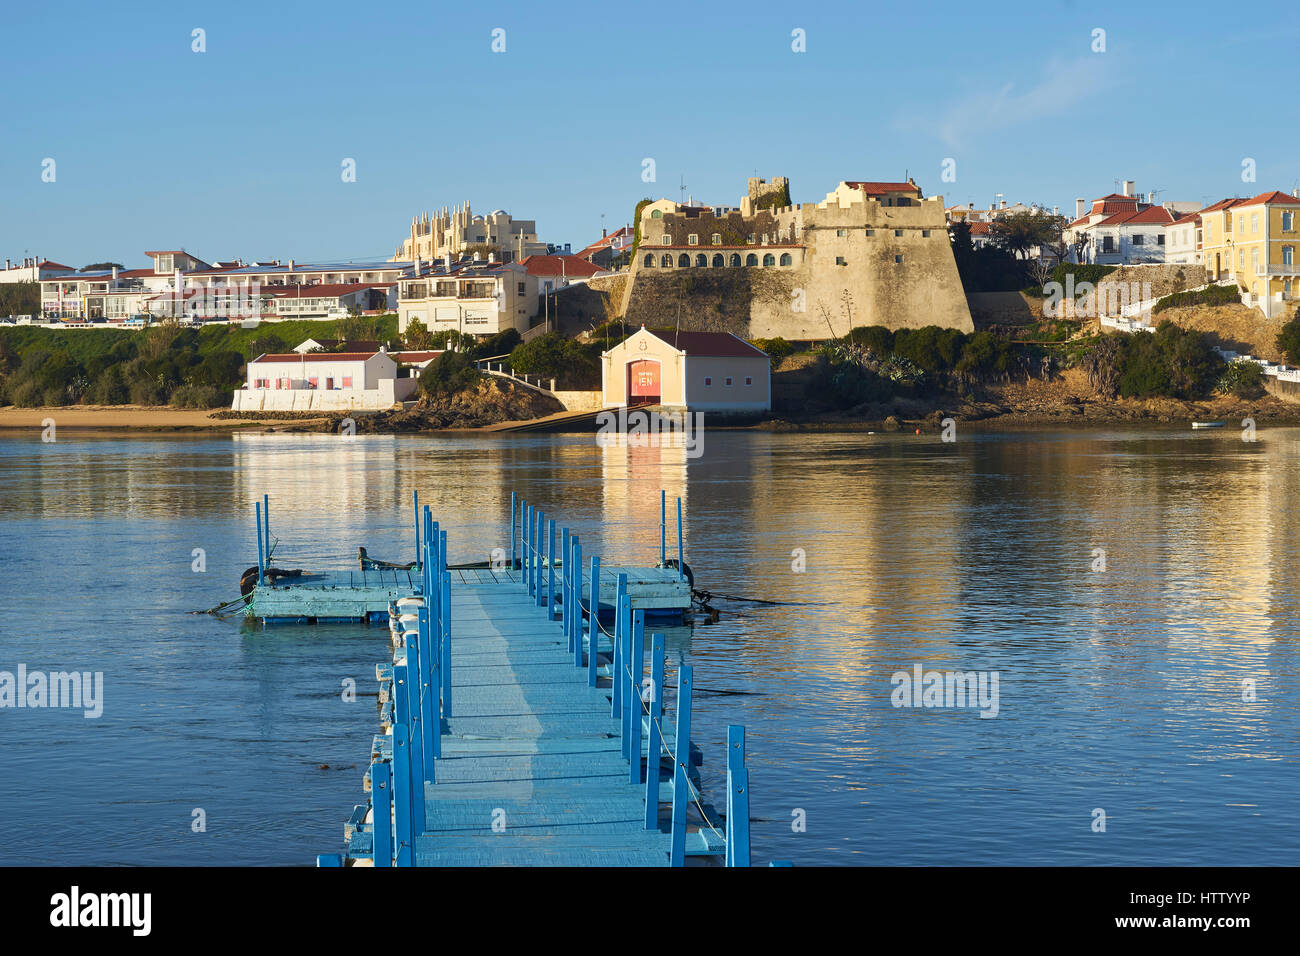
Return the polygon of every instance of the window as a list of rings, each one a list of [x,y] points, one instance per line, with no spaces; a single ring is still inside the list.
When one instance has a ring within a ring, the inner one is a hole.
[[[844,266],[847,264],[845,258],[841,256],[837,256],[834,263],[838,266]]]
[[[1164,246],[1166,238],[1164,234],[1159,234],[1157,237],[1157,246]]]
[[[1290,246],[1284,246],[1282,249],[1282,264],[1289,266],[1293,265],[1294,247]]]
[[[526,282],[518,282],[518,294],[522,295],[526,294]]]
[[[1241,214],[1238,218],[1238,234],[1244,234],[1245,230],[1245,216]]]
[[[643,264],[646,267],[653,267],[654,263],[654,258],[653,254],[648,254],[644,257]]]
[[[1282,222],[1282,231],[1292,231],[1294,228],[1294,213],[1290,211],[1283,211],[1281,216]]]
[[[671,234],[664,234],[661,238],[661,244],[666,245],[671,245]]]
[[[776,261],[775,256],[770,253],[763,255],[762,265],[766,267],[775,265]]]
[[[662,210],[656,209],[652,211],[651,216],[652,219],[662,219],[663,215]]]
[[[313,377],[308,379],[308,387],[311,389],[318,389],[319,378]]]
[[[900,254],[899,255],[895,255],[894,260],[896,264],[901,264],[904,260],[904,256]]]
[[[348,389],[353,387],[353,380],[352,376],[343,376],[341,380],[341,388]]]
[[[672,257],[666,254],[661,257],[661,267],[666,268],[672,268]]]
[[[713,255],[712,266],[716,268],[720,268],[724,266],[725,263],[724,256],[720,253]]]
[[[1109,253],[1114,251],[1114,240],[1112,235],[1107,235],[1102,237],[1102,252]]]
[[[745,385],[748,386],[752,386],[752,377],[746,377],[745,381]]]
[[[1257,213],[1251,215],[1251,233],[1253,234],[1258,233],[1258,222],[1259,218]]]
[[[1244,249],[1239,249],[1239,258],[1238,269],[1244,269],[1244,256],[1245,254]]]
[[[681,268],[688,268],[690,265],[690,256],[684,253],[678,257],[677,265]]]
[[[868,227],[865,231],[866,237],[873,237],[875,234],[875,230]]]
[[[836,237],[847,237],[848,233],[848,229],[836,229]]]
[[[792,266],[792,256],[788,253],[783,253],[780,258],[779,264],[782,266]]]
[[[758,266],[759,263],[756,255],[751,253],[747,255],[745,265],[751,267]]]
[[[716,233],[711,235],[711,244],[716,245],[721,245],[721,235]]]
[[[922,238],[929,238],[931,234],[931,230],[925,229],[927,230],[922,230]]]
[[[1137,246],[1142,246],[1144,243],[1144,236],[1141,234],[1134,234],[1132,238],[1132,245]]]
[[[725,386],[730,387],[733,383],[733,379],[730,377],[725,377]]]
[[[698,254],[695,259],[695,263],[696,267],[706,267],[708,263],[707,255],[702,254]]]
[[[688,234],[688,244],[693,245],[698,245],[698,234]]]
[[[731,267],[741,267],[741,258],[739,254],[733,253],[730,257],[730,263],[729,263]]]
[[[755,234],[750,233],[747,238],[747,244],[755,244]]]
[[[704,385],[707,387],[711,387],[712,382],[711,377],[706,376],[704,380]]]
[[[903,236],[903,230],[899,229],[894,229],[894,236],[897,238]]]

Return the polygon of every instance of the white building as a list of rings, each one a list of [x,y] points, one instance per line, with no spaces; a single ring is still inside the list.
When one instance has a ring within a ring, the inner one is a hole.
[[[1167,230],[1178,215],[1194,212],[1199,208],[1197,203],[1179,202],[1155,203],[1153,193],[1144,199],[1135,192],[1135,182],[1124,181],[1122,193],[1113,193],[1092,201],[1090,208],[1083,198],[1076,199],[1076,218],[1065,229],[1064,235],[1071,261],[1108,265],[1125,265],[1167,262]]]
[[[657,405],[693,411],[746,413],[763,412],[771,409],[770,361],[766,353],[730,333],[650,331],[643,327],[623,342],[602,354],[602,406],[608,408],[629,405]]]
[[[424,263],[417,261],[414,274],[398,281],[398,331],[404,334],[410,322],[417,321],[433,332],[451,330],[478,336],[487,336],[513,328],[523,332],[529,328],[538,310],[538,280],[520,264],[464,261],[455,264],[444,258],[435,268],[427,269]]]
[[[1177,219],[1166,227],[1165,263],[1190,264],[1202,264],[1202,236],[1201,217],[1196,213]]]
[[[247,364],[247,384],[233,395],[232,411],[264,411],[383,410],[411,397],[416,387],[416,375],[400,375],[398,363],[382,349],[373,352],[263,354]]]
[[[37,257],[28,257],[17,264],[6,258],[4,268],[0,273],[0,283],[38,282],[43,279],[76,272],[74,268],[55,262]]]

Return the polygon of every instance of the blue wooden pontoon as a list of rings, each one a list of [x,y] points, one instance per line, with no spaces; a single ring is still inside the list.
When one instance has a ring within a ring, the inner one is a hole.
[[[703,801],[691,738],[692,667],[678,668],[673,713],[664,708],[664,636],[646,632],[645,611],[632,608],[623,574],[616,583],[613,628],[605,629],[584,594],[599,593],[600,561],[594,555],[585,566],[578,537],[563,529],[562,562],[557,560],[555,522],[524,504],[508,569],[456,574],[447,569],[447,540],[426,507],[419,519],[421,564],[416,588],[389,608],[394,648],[392,663],[379,665],[381,725],[365,780],[370,801],[357,807],[345,827],[346,852],[318,856],[319,866],[427,866],[536,865],[651,866],[683,865],[687,856],[714,856],[729,865],[749,866],[749,801],[743,727],[728,729],[726,814]]]

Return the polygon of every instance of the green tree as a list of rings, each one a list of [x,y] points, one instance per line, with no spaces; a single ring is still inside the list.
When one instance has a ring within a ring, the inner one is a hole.
[[[1300,311],[1297,311],[1296,315],[1282,326],[1276,337],[1276,344],[1287,360],[1288,364],[1300,365]]]

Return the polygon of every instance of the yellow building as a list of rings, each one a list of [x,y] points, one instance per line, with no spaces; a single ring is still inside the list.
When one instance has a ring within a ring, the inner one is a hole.
[[[1300,198],[1278,191],[1270,191],[1249,199],[1225,199],[1201,211],[1204,266],[1211,281],[1232,280],[1241,288],[1243,303],[1259,309],[1270,318],[1285,312],[1300,295],[1300,259],[1296,256],[1300,243]]]

